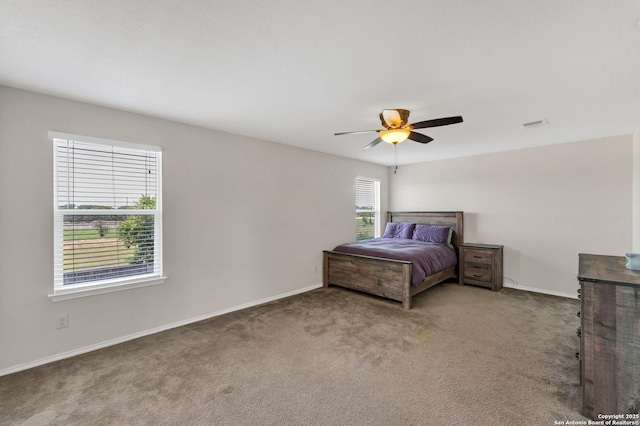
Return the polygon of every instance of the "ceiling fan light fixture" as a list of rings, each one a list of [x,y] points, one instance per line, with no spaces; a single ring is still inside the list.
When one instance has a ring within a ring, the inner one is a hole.
[[[384,130],[380,131],[380,138],[385,142],[392,144],[396,144],[402,142],[407,139],[410,134],[410,129],[404,128],[400,128],[398,129],[394,129]]]

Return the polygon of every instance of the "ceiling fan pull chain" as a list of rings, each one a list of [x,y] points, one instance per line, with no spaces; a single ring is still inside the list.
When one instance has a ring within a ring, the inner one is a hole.
[[[395,167],[394,174],[397,174],[398,167],[397,152],[398,147],[397,149],[398,143],[394,144],[394,161]]]

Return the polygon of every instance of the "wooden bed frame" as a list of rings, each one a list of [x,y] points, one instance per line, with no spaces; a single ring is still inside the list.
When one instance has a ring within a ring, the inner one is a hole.
[[[457,265],[428,277],[417,287],[411,286],[412,263],[408,261],[400,261],[368,256],[343,253],[332,251],[324,251],[323,279],[324,287],[334,285],[356,290],[402,302],[404,309],[411,309],[413,296],[447,279],[457,276],[459,284],[462,284]],[[387,222],[408,222],[418,224],[441,225],[453,227],[452,244],[459,260],[459,245],[463,243],[463,212],[387,212]]]

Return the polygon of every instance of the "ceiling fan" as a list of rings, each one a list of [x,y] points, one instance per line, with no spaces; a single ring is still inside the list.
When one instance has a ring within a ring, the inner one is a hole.
[[[386,129],[376,130],[370,130],[334,133],[339,135],[376,132],[381,133],[379,137],[363,148],[368,149],[373,147],[383,141],[395,145],[407,139],[424,144],[431,142],[434,138],[412,131],[415,129],[429,128],[459,123],[463,121],[462,116],[456,116],[429,120],[408,124],[408,119],[410,114],[410,110],[400,109],[384,109],[379,115],[382,125]]]

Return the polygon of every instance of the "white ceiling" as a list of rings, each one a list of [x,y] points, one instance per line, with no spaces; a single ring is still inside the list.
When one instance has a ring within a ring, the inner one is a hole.
[[[108,0],[0,0],[0,84],[40,92],[385,165],[394,163],[393,147],[385,143],[367,151],[361,149],[378,134],[332,136],[334,132],[380,128],[378,113],[385,108],[411,109],[410,122],[462,114],[463,124],[420,130],[436,139],[427,145],[407,141],[398,146],[398,162],[402,164],[632,133],[640,118],[640,0],[482,0],[321,0]],[[547,119],[547,127],[525,130],[522,123]]]

